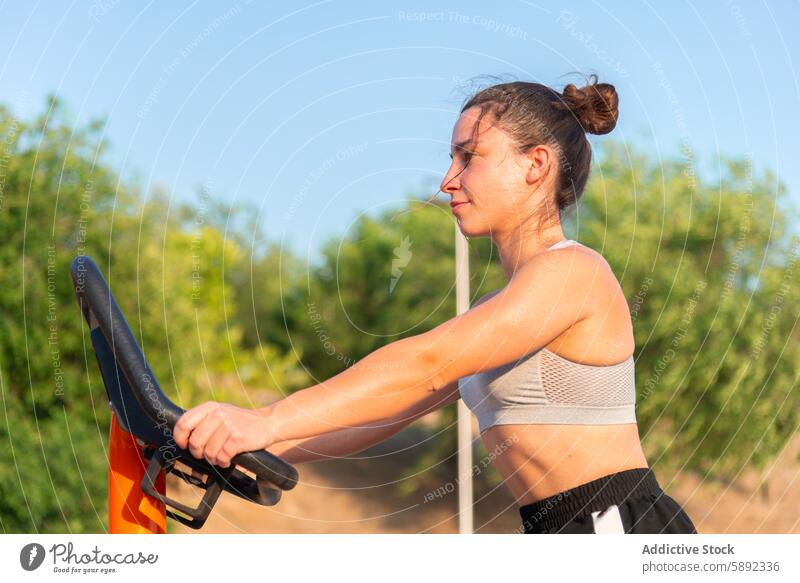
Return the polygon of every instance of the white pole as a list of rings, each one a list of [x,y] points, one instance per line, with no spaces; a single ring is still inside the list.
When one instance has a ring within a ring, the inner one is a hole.
[[[471,413],[460,398],[457,402],[458,459],[459,529],[459,534],[473,534],[473,493],[472,470],[472,432]],[[467,241],[456,223],[455,227],[456,299],[456,310],[459,315],[469,310],[469,258]]]

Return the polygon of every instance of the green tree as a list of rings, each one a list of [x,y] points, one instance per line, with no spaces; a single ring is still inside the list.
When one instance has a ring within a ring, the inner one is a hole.
[[[747,465],[762,466],[784,447],[799,426],[800,396],[797,386],[799,346],[797,341],[798,293],[796,260],[800,242],[794,229],[798,212],[788,199],[786,189],[769,170],[756,175],[747,160],[722,160],[713,179],[700,173],[682,159],[659,160],[636,152],[635,147],[611,143],[601,150],[593,177],[572,223],[580,240],[601,252],[617,274],[630,305],[636,337],[637,417],[651,461],[669,468],[682,468],[725,479],[733,478]]]
[[[235,291],[226,276],[226,265],[234,269],[248,260],[246,253],[213,222],[184,222],[188,209],[173,207],[166,193],[155,191],[145,198],[135,184],[121,179],[105,160],[101,121],[74,128],[64,107],[56,98],[49,98],[44,113],[29,121],[18,119],[8,108],[0,107],[0,227],[5,242],[0,248],[0,269],[4,284],[0,290],[0,438],[5,446],[0,452],[0,523],[5,531],[79,532],[100,530],[105,520],[105,442],[109,419],[107,402],[86,329],[72,290],[69,266],[73,257],[82,253],[93,257],[103,271],[164,389],[184,408],[210,398],[249,404],[251,394],[243,390],[246,381],[279,388],[298,375],[296,359],[267,344],[257,352],[241,348],[242,330],[229,316],[237,311]],[[223,384],[218,381],[224,373],[234,374],[238,382]]]

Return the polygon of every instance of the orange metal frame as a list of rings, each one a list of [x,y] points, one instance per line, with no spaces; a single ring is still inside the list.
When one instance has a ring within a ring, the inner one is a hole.
[[[109,440],[108,508],[109,518],[109,532],[113,534],[166,534],[166,509],[164,504],[143,493],[140,486],[148,464],[135,437],[122,428],[116,418],[116,414],[112,413]],[[165,471],[162,471],[155,483],[157,491],[163,495],[166,491]]]

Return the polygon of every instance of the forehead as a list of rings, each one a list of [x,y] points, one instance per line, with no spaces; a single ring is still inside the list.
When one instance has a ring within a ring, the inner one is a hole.
[[[481,144],[491,143],[495,141],[499,138],[499,130],[491,124],[492,114],[487,112],[480,121],[480,126],[478,135],[475,134],[475,127],[480,115],[480,110],[477,106],[465,110],[459,117],[453,129],[451,143],[454,145],[468,143],[474,148],[477,145],[471,141],[477,138]]]

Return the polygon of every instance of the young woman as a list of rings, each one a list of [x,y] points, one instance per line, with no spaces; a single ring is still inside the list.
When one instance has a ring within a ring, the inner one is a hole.
[[[490,237],[496,245],[508,285],[481,298],[471,309],[428,332],[387,344],[336,376],[261,409],[250,410],[213,402],[191,409],[180,420],[173,431],[176,442],[196,456],[226,468],[236,453],[264,448],[293,463],[350,454],[388,438],[418,418],[462,397],[477,417],[487,452],[503,443],[502,454],[493,462],[518,503],[525,533],[563,532],[694,533],[696,529],[681,507],[661,490],[642,452],[635,415],[634,340],[628,305],[614,274],[601,254],[563,236],[559,213],[579,200],[590,173],[591,149],[585,133],[606,134],[616,126],[619,102],[615,88],[592,77],[583,89],[569,84],[562,93],[537,83],[518,82],[495,85],[473,95],[463,107],[452,134],[451,165],[441,185],[463,234],[468,237]]]

